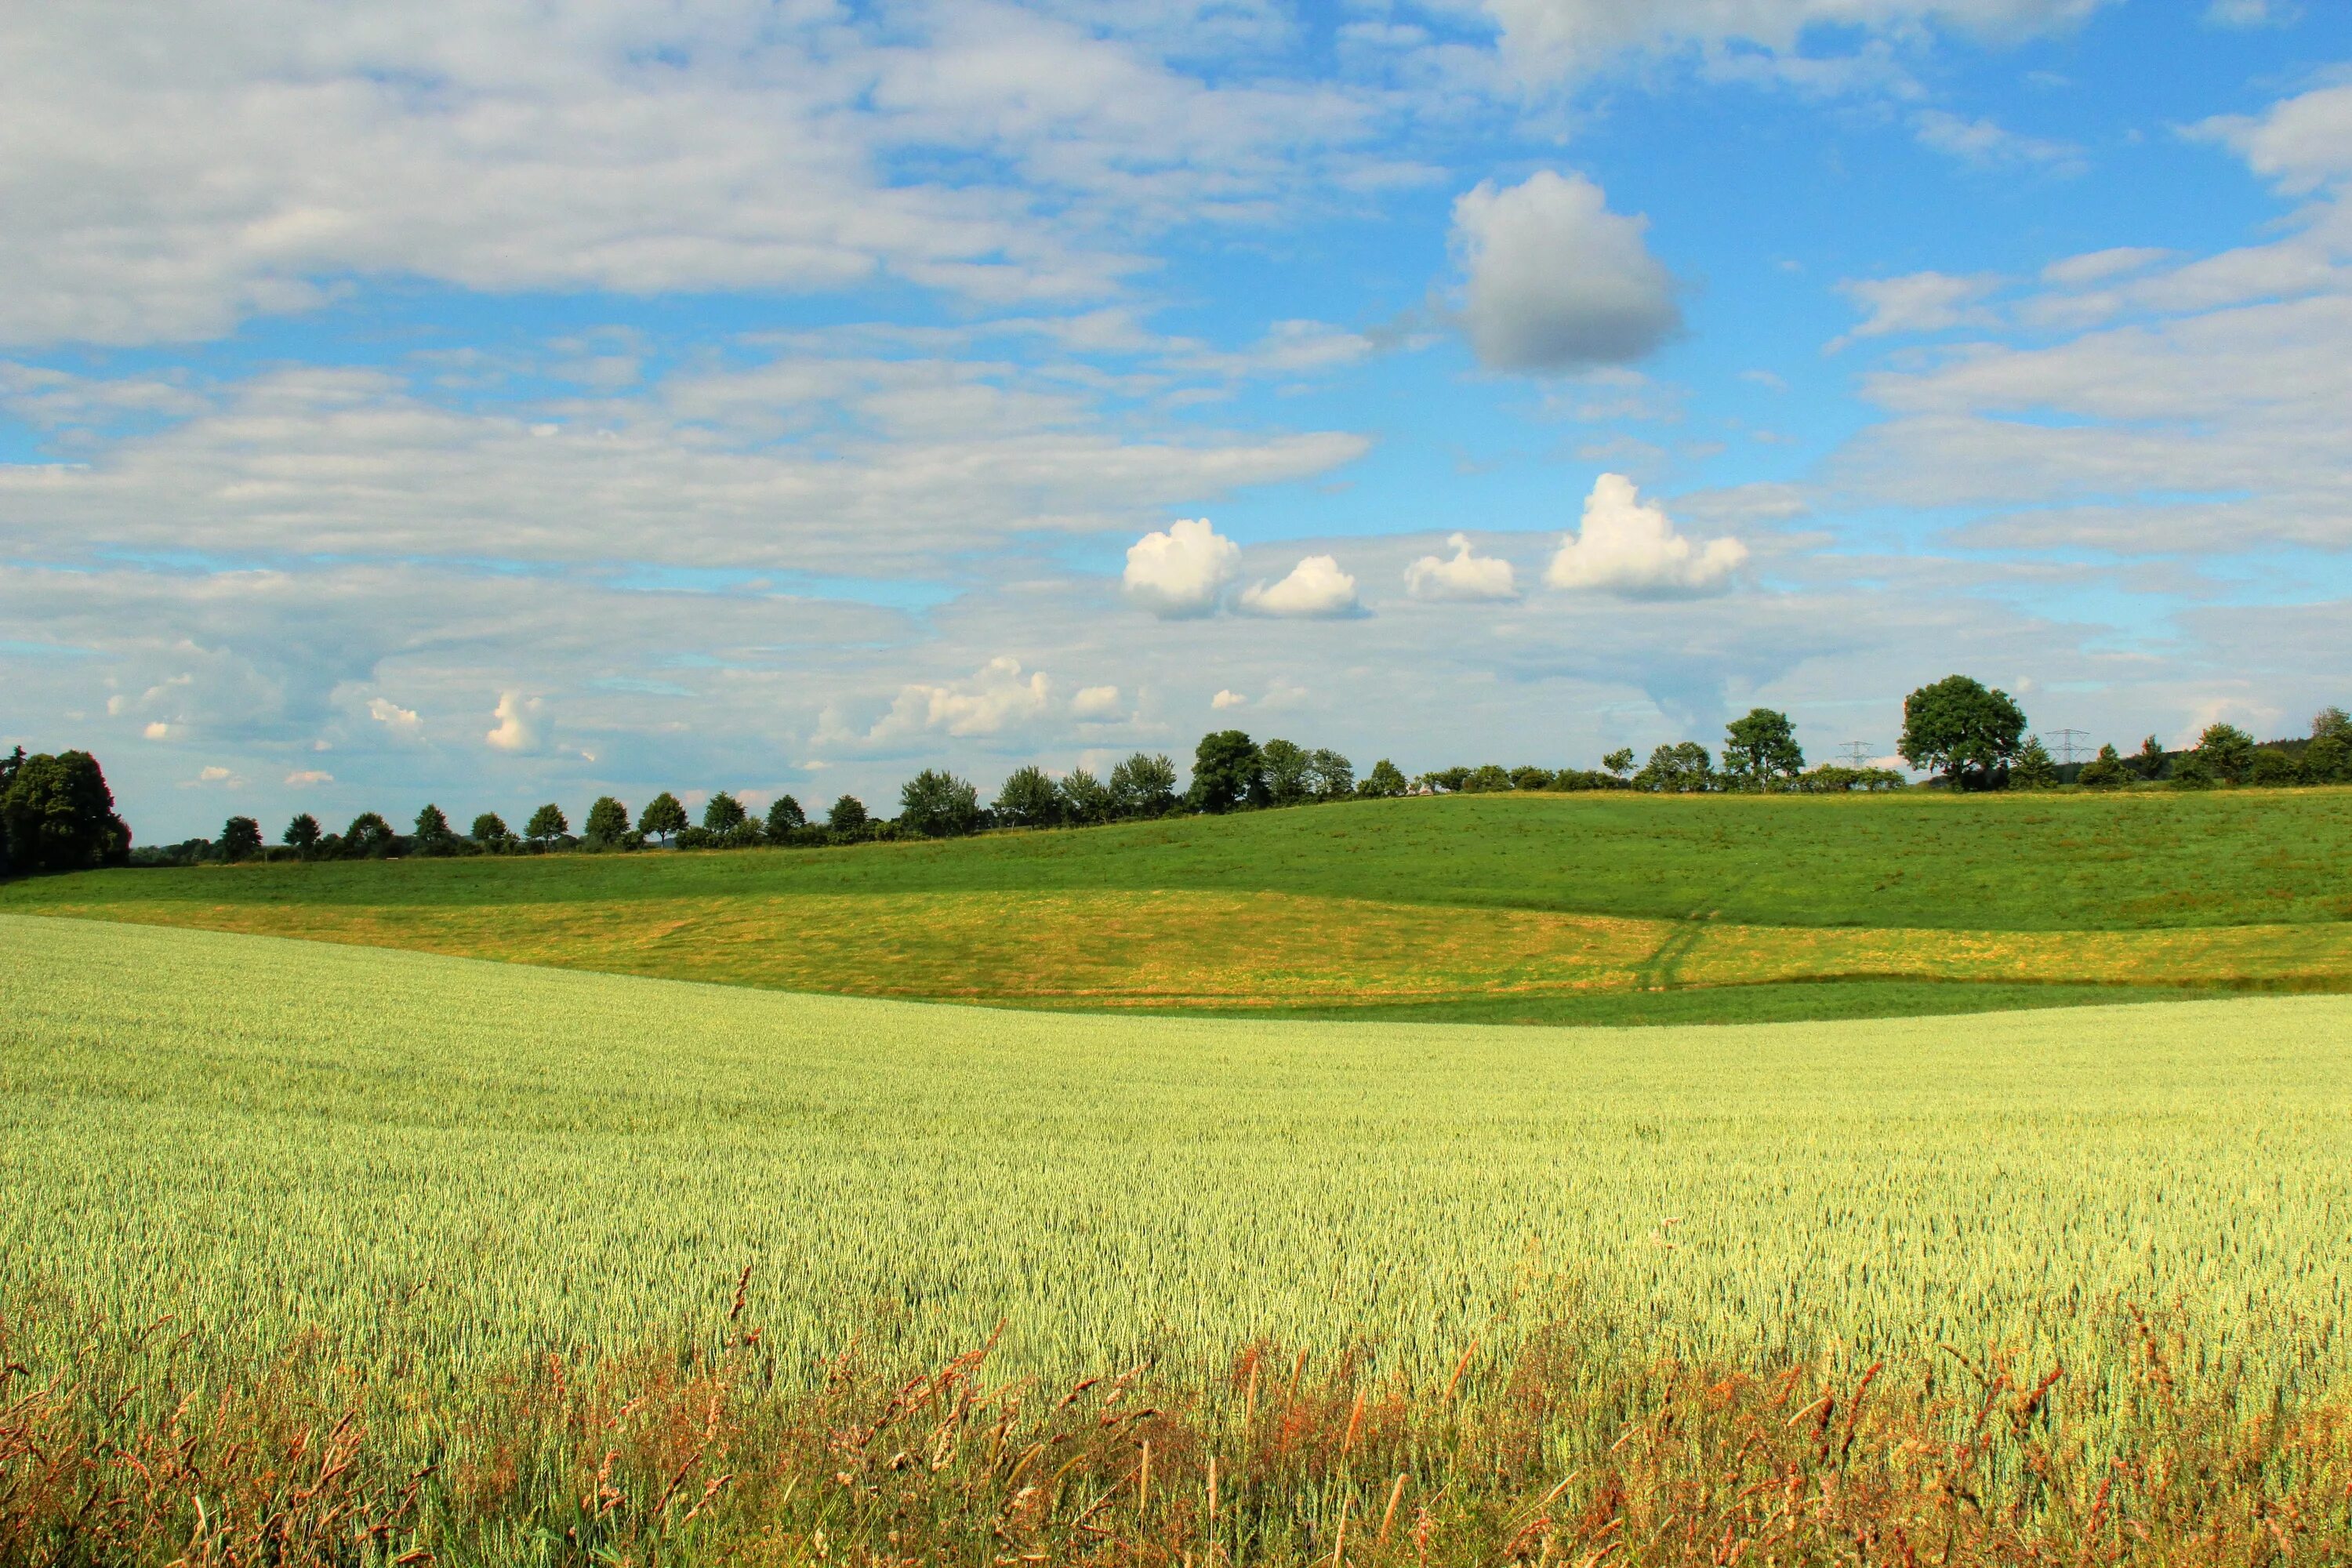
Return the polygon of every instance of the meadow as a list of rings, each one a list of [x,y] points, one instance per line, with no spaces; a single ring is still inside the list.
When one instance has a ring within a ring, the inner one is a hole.
[[[202,927],[767,988],[1077,1008],[1495,1022],[1672,1023],[1927,1014],[2269,990],[2352,989],[2352,900],[2339,871],[2352,849],[2352,790],[1964,797],[1497,795],[1363,802],[1238,816],[825,850],[572,855],[121,871],[28,880],[0,888],[0,910]]]
[[[1414,1550],[1371,1519],[1407,1487],[1465,1561],[1551,1551],[1642,1516],[1658,1530],[1624,1561],[1707,1561],[1723,1529],[1827,1542],[1850,1525],[1974,1542],[2063,1539],[2125,1552],[2109,1461],[2157,1465],[2126,1486],[2141,1522],[2221,1507],[2329,1536],[2344,1516],[2346,1239],[2352,1231],[2352,999],[2315,996],[1793,1026],[1581,1031],[1052,1015],[784,994],[186,931],[0,916],[0,1347],[30,1394],[0,1416],[0,1537],[24,1546],[55,1455],[197,1453],[194,1410],[222,1453],[277,1455],[232,1531],[226,1481],[156,1482],[114,1512],[150,1530],[111,1561],[220,1537],[213,1560],[267,1559],[269,1528],[344,1541],[363,1511],[289,1501],[333,1429],[377,1479],[378,1544],[462,1561],[580,1559],[626,1522],[631,1560],[698,1560],[673,1538],[724,1442],[743,1445],[695,1529],[745,1531],[723,1554],[811,1561],[836,1538],[878,1562],[918,1539],[968,1562],[999,1552],[1171,1561],[1197,1548],[1258,1561],[1349,1556],[1339,1519],[1360,1517],[1358,1561]],[[1204,1463],[1221,1451],[1263,1489],[1203,1534]],[[1050,1500],[1023,1498],[1013,1456],[1073,1419]],[[53,1485],[52,1542],[84,1487],[133,1487],[133,1472],[97,1458]],[[1124,1369],[1125,1412],[1045,1395]],[[922,1464],[896,1435],[843,1447],[843,1421],[883,1435],[925,1403]],[[1161,1512],[1137,1481],[1138,1445],[1160,1434]],[[1713,1500],[1674,1530],[1658,1521],[1692,1486]],[[1855,1384],[1880,1378],[1856,1461]],[[1952,1486],[2008,1506],[1960,1520]],[[1004,1424],[988,1447],[936,1423]],[[614,1436],[658,1407],[666,1437]]]

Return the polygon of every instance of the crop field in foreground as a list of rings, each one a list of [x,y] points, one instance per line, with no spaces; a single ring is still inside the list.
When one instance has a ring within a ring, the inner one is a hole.
[[[2021,1561],[2027,1547],[2065,1562],[2341,1560],[2352,1447],[2344,1405],[2352,1193],[2352,998],[2313,996],[1749,1028],[1562,1030],[1055,1015],[794,995],[150,927],[0,916],[0,1360],[23,1363],[0,1420],[0,1560],[277,1561],[808,1560],[1464,1562],[1712,1563],[1743,1542],[1777,1562]]]
[[[1915,1014],[2262,990],[2352,990],[2352,902],[2339,871],[2352,849],[2352,790],[1994,798],[1483,796],[1364,803],[1101,828],[820,851],[565,856],[149,870],[37,879],[0,889],[0,910],[188,926],[769,988],[1045,1006],[1522,1022],[1698,1022]]]

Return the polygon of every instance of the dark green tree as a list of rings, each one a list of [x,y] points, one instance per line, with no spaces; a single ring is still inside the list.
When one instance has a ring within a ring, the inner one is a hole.
[[[2055,787],[2058,782],[2055,763],[2037,736],[2030,736],[2020,750],[2011,773],[2012,786],[2028,790],[2039,790]]]
[[[1489,763],[1467,771],[1456,787],[1463,793],[1503,793],[1513,789],[1512,778],[1500,765]]]
[[[1308,775],[1311,791],[1315,799],[1322,803],[1348,798],[1354,793],[1355,782],[1352,764],[1347,757],[1328,748],[1317,748],[1309,753]]]
[[[2310,734],[2314,741],[2331,737],[2352,748],[2352,714],[2347,714],[2342,707],[2331,704],[2320,710],[2311,721]]]
[[[933,838],[968,835],[978,830],[981,808],[974,785],[942,770],[925,769],[902,787],[898,823],[903,830]]]
[[[1100,824],[1112,820],[1115,815],[1115,804],[1109,788],[1089,770],[1078,767],[1058,783],[1058,786],[1065,819],[1073,824],[1084,826]]]
[[[1785,713],[1759,707],[1727,726],[1721,769],[1742,787],[1761,789],[1792,779],[1804,771],[1806,760],[1795,736],[1793,725]]]
[[[1286,739],[1271,739],[1259,748],[1260,765],[1269,804],[1277,806],[1296,805],[1308,800],[1314,795],[1310,754],[1307,750]]]
[[[2201,733],[2196,749],[2216,778],[2232,784],[2244,782],[2252,762],[2254,747],[2252,737],[2246,731],[2228,723],[2217,722],[2208,726]]]
[[[363,812],[353,818],[341,837],[339,853],[348,858],[383,858],[394,855],[399,847],[398,838],[386,819],[375,812]]]
[[[5,837],[6,867],[14,873],[73,870],[123,864],[129,858],[131,835],[114,809],[114,802],[99,763],[89,752],[75,751],[24,756],[20,750],[8,760],[5,790],[0,792],[0,837]]]
[[[2079,784],[2087,789],[2105,790],[2123,787],[2130,782],[2132,772],[2113,744],[2103,744],[2096,757],[2084,765],[2077,779]]]
[[[308,860],[316,850],[321,837],[321,828],[315,816],[304,812],[291,818],[282,837],[282,842],[295,850],[299,858]]]
[[[1715,775],[1708,751],[1694,741],[1654,747],[1649,761],[1633,780],[1634,787],[1658,793],[1700,793],[1714,788]]]
[[[2161,780],[2166,774],[2170,762],[2165,750],[2156,735],[2149,734],[2144,740],[2142,746],[2133,760],[2133,766],[2143,779],[2151,782]]]
[[[1403,796],[1410,787],[1405,777],[1391,759],[1381,758],[1374,765],[1359,787],[1359,793],[1367,798],[1394,798]]]
[[[2021,745],[2027,721],[2023,712],[2007,694],[1964,676],[1955,675],[1913,691],[1906,700],[1904,727],[1898,751],[1911,765],[1923,771],[1942,773],[1962,789],[1995,789],[2006,782],[2008,768]]]
[[[706,831],[718,836],[732,835],[746,826],[749,820],[747,811],[739,799],[727,791],[719,791],[707,801],[702,816],[702,826]]]
[[[233,863],[250,858],[260,853],[263,846],[263,837],[257,821],[248,816],[232,816],[226,819],[218,841],[218,851],[222,859]]]
[[[2307,743],[2304,755],[2305,771],[2313,784],[2341,783],[2352,773],[2352,745],[2332,732],[2317,736]]]
[[[1026,764],[1007,776],[992,806],[999,821],[1005,826],[1026,828],[1045,828],[1058,826],[1063,820],[1066,802],[1054,782],[1040,767]]]
[[[467,836],[486,850],[499,851],[506,849],[513,842],[513,835],[502,817],[494,813],[482,813],[474,819]]]
[[[1635,752],[1631,747],[1622,747],[1606,754],[1602,760],[1602,766],[1607,772],[1622,777],[1634,765]]]
[[[2211,763],[2201,751],[2192,750],[2182,754],[2170,767],[2170,781],[2174,787],[2188,790],[2211,789],[2219,781]]]
[[[584,843],[602,847],[618,847],[626,843],[630,831],[629,813],[625,805],[615,797],[604,795],[593,803],[583,821],[583,839]]]
[[[1177,805],[1178,768],[1165,754],[1149,754],[1138,752],[1113,767],[1108,782],[1115,814],[1123,818],[1146,818],[1164,816]]]
[[[2292,787],[2306,783],[2305,765],[2294,755],[2276,747],[2263,747],[2254,751],[2246,776],[2246,783],[2262,787]]]
[[[648,803],[640,815],[638,827],[643,835],[668,843],[688,828],[689,823],[684,808],[676,796],[668,791],[663,791]]]
[[[1512,769],[1509,775],[1511,786],[1515,791],[1546,791],[1552,787],[1554,777],[1552,771],[1529,764]]]
[[[807,826],[806,814],[798,800],[789,794],[779,796],[771,805],[765,816],[764,832],[771,842],[782,843],[791,834]]]
[[[1265,805],[1268,795],[1259,748],[1240,730],[1230,730],[1206,734],[1197,747],[1187,805],[1195,811],[1216,814]]]
[[[446,816],[437,805],[428,803],[416,816],[412,842],[416,853],[426,856],[446,856],[458,852],[459,842]]]
[[[525,832],[527,838],[543,848],[552,846],[553,841],[569,834],[568,819],[559,806],[551,801],[536,809],[527,823]]]
[[[845,794],[834,803],[827,813],[827,827],[837,835],[855,835],[862,833],[867,826],[869,819],[867,811],[861,800]]]

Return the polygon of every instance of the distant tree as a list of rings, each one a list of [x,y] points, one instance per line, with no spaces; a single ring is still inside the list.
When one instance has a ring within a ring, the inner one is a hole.
[[[1464,789],[1473,772],[1470,768],[1463,766],[1452,766],[1420,775],[1422,781],[1436,788],[1451,793],[1458,793]]]
[[[2246,731],[2230,724],[2218,722],[2207,727],[2201,733],[2196,749],[2216,778],[2232,784],[2243,782],[2252,764],[2254,747],[2252,737]]]
[[[926,769],[902,787],[899,826],[906,831],[933,838],[969,835],[979,827],[980,807],[975,786],[944,771]]]
[[[1373,766],[1359,787],[1359,794],[1369,798],[1393,798],[1402,796],[1410,787],[1403,774],[1390,759],[1381,758]]]
[[[527,823],[525,833],[530,841],[543,847],[549,847],[555,840],[568,835],[569,826],[566,816],[555,803],[548,803],[536,809]]]
[[[2263,747],[2254,751],[2246,775],[2246,783],[2262,787],[2292,787],[2305,783],[2305,764],[2294,755],[2277,747]]]
[[[2314,741],[2331,737],[2352,748],[2352,716],[2339,706],[2331,704],[2320,710],[2310,722],[2310,735]]]
[[[2152,782],[2164,778],[2170,762],[2166,751],[2155,734],[2149,734],[2144,740],[2142,746],[2133,760],[2133,765],[2143,779]]]
[[[1278,738],[1265,742],[1258,752],[1266,794],[1273,806],[1297,805],[1312,797],[1314,791],[1310,773],[1311,760],[1308,752],[1290,741]]]
[[[771,805],[765,817],[764,829],[767,837],[772,842],[783,842],[790,834],[807,826],[806,814],[799,802],[792,795],[782,795]]]
[[[1916,769],[1943,773],[1961,789],[2000,788],[2021,743],[2026,723],[2025,714],[2007,694],[1964,676],[1955,675],[1913,691],[1906,700],[1904,729],[1897,751]]]
[[[624,803],[610,795],[603,795],[593,803],[583,821],[583,842],[597,847],[616,847],[626,844],[630,832],[629,812]]]
[[[295,850],[299,858],[309,859],[320,842],[321,829],[316,818],[309,813],[301,813],[291,818],[282,836],[282,843]]]
[[[1308,777],[1311,793],[1317,801],[1328,802],[1348,798],[1354,792],[1355,783],[1352,763],[1347,757],[1328,748],[1316,748],[1308,756]]]
[[[2170,783],[2177,788],[2189,790],[2211,789],[2220,781],[2210,760],[2201,751],[2192,750],[2181,755],[2170,767]]]
[[[1044,828],[1060,825],[1067,804],[1051,778],[1036,765],[1024,765],[1008,775],[992,806],[1000,822],[1015,827]]]
[[[114,802],[98,761],[89,753],[78,751],[25,756],[19,748],[6,762],[5,790],[0,790],[0,837],[5,837],[6,864],[13,873],[74,870],[126,863],[131,849],[131,833],[114,810]]]
[[[437,805],[428,803],[416,816],[412,842],[416,852],[427,856],[446,856],[458,852],[460,844],[446,816]]]
[[[497,813],[482,813],[472,821],[467,836],[485,849],[500,852],[511,846],[514,835]]]
[[[848,835],[862,832],[867,826],[869,819],[866,805],[855,796],[845,795],[836,800],[828,810],[827,826],[835,834]]]
[[[218,843],[218,852],[223,860],[232,862],[242,861],[261,853],[263,838],[258,823],[249,816],[233,816],[226,820]]]
[[[1114,766],[1108,783],[1116,813],[1122,817],[1156,817],[1166,814],[1177,805],[1177,767],[1165,754],[1148,754],[1139,752]]]
[[[1687,742],[1655,747],[1648,762],[1633,780],[1634,787],[1658,793],[1700,793],[1714,787],[1714,773],[1709,752],[1696,742]]]
[[[638,830],[646,837],[656,838],[667,844],[675,839],[690,826],[684,808],[673,793],[663,791],[651,800],[639,815]]]
[[[2132,772],[2113,744],[2103,744],[2096,757],[2084,766],[2078,777],[2078,783],[2087,789],[2104,790],[2123,787],[2130,782]]]
[[[721,791],[715,794],[707,801],[702,816],[701,826],[708,832],[717,836],[733,835],[749,824],[748,812],[740,800],[729,792]]]
[[[1489,763],[1466,771],[1456,787],[1460,792],[1478,794],[1508,792],[1513,786],[1509,773],[1497,764]]]
[[[2050,754],[2037,736],[2030,736],[2019,752],[2011,774],[2012,786],[2028,790],[2040,790],[2054,787],[2058,782],[2055,765]]]
[[[2352,744],[2333,732],[2318,736],[2308,742],[2304,753],[2305,771],[2310,782],[2319,784],[2344,782],[2352,772]]]
[[[1746,787],[1761,788],[1796,777],[1805,770],[1805,758],[1794,734],[1793,725],[1785,713],[1759,707],[1727,725],[1722,754],[1722,771]]]
[[[1511,770],[1509,777],[1512,789],[1519,791],[1547,791],[1553,786],[1555,775],[1552,771],[1532,765],[1524,765]]]
[[[1606,754],[1602,760],[1603,768],[1609,773],[1622,776],[1634,765],[1636,752],[1630,747],[1622,747]]]
[[[1205,735],[1197,746],[1192,782],[1186,803],[1195,811],[1216,814],[1264,805],[1269,798],[1260,751],[1247,734],[1236,729]]]
[[[1060,782],[1058,787],[1066,820],[1077,825],[1094,825],[1110,821],[1115,815],[1114,800],[1110,789],[1089,770],[1079,767]]]
[[[353,818],[341,837],[340,854],[348,858],[383,858],[394,855],[399,847],[398,838],[386,819],[375,812],[363,812]]]

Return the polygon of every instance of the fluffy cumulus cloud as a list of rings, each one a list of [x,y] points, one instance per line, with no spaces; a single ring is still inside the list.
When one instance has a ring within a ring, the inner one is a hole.
[[[331,772],[316,769],[298,769],[287,774],[284,783],[288,787],[305,788],[332,784],[335,777]]]
[[[1074,696],[1071,706],[1072,716],[1080,721],[1097,722],[1118,719],[1123,715],[1120,689],[1118,685],[1105,684],[1082,688]]]
[[[1584,503],[1580,531],[1568,534],[1546,569],[1546,585],[1567,590],[1595,590],[1632,598],[1696,596],[1725,591],[1749,556],[1747,547],[1736,538],[1722,537],[1699,544],[1678,532],[1663,508],[1642,500],[1633,481],[1621,474],[1601,474]]]
[[[1355,577],[1341,570],[1335,557],[1326,553],[1304,557],[1288,574],[1277,581],[1256,583],[1245,590],[1241,597],[1241,608],[1254,615],[1287,618],[1326,618],[1355,615],[1360,610]]]
[[[1002,655],[993,658],[969,679],[940,684],[910,683],[903,687],[887,713],[866,732],[867,741],[884,741],[932,733],[956,738],[996,736],[1045,717],[1053,706],[1053,682],[1043,670],[1026,673],[1018,658]]]
[[[1208,519],[1177,521],[1166,530],[1150,532],[1127,551],[1123,587],[1129,600],[1163,619],[1191,617],[1213,613],[1225,588],[1239,575],[1241,552],[1237,544],[1216,532]]]
[[[541,700],[512,691],[502,692],[494,710],[495,724],[484,736],[487,744],[497,751],[520,753],[538,751],[543,743],[543,729],[541,719]]]
[[[1447,539],[1452,556],[1423,555],[1407,565],[1404,577],[1410,595],[1416,599],[1433,601],[1503,601],[1517,597],[1514,568],[1508,560],[1476,555],[1466,533],[1455,532]]]
[[[1680,328],[1681,319],[1673,278],[1647,248],[1645,218],[1611,213],[1601,188],[1580,174],[1563,175],[1547,169],[1508,188],[1483,183],[1456,200],[1451,244],[1464,274],[1461,321],[1481,363],[1492,370],[1558,374],[1625,363],[1645,355]]]
[[[379,696],[369,699],[366,704],[366,713],[393,735],[404,739],[414,738],[420,734],[422,728],[420,715],[415,710],[404,708],[388,699]]]

